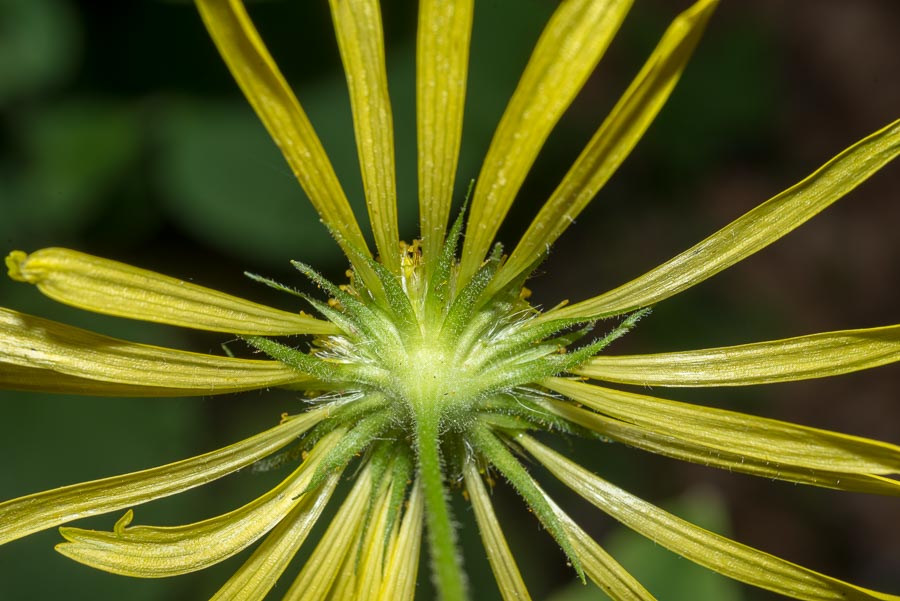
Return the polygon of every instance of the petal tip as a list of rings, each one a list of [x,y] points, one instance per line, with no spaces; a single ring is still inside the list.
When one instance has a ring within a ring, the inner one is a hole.
[[[13,250],[5,258],[5,263],[8,269],[8,275],[12,280],[31,283],[36,279],[33,274],[27,274],[24,268],[28,255],[24,251],[18,250]]]

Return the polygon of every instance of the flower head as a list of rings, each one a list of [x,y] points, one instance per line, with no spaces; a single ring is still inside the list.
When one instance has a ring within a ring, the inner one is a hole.
[[[689,559],[742,582],[801,599],[900,599],[836,580],[694,526],[597,476],[556,450],[551,441],[560,436],[612,441],[689,462],[810,486],[900,496],[900,446],[609,387],[613,384],[665,387],[741,386],[834,376],[900,360],[900,325],[833,332],[724,348],[630,356],[608,354],[606,348],[637,325],[652,306],[716,274],[785,235],[852,190],[900,153],[900,121],[889,125],[845,150],[806,178],[655,269],[604,294],[544,311],[530,303],[525,282],[559,238],[632,150],[674,87],[717,3],[701,0],[674,20],[646,64],[509,253],[494,238],[542,145],[603,54],[631,6],[628,0],[563,0],[547,24],[494,136],[480,173],[458,217],[451,221],[474,1],[420,0],[417,57],[417,112],[420,238],[408,244],[400,240],[395,186],[393,129],[378,1],[331,0],[331,9],[348,85],[374,249],[368,244],[314,130],[238,0],[197,0],[201,16],[226,63],[350,263],[347,283],[333,283],[305,263],[293,264],[324,293],[314,298],[261,275],[249,278],[301,298],[319,317],[274,309],[166,276],[67,249],[14,251],[5,259],[12,279],[30,283],[57,301],[99,313],[239,336],[256,355],[252,358],[203,354],[126,342],[8,309],[0,309],[0,386],[17,389],[120,396],[208,395],[277,387],[299,391],[298,411],[270,429],[225,448],[160,467],[34,494],[0,504],[0,544],[90,515],[127,510],[109,532],[63,526],[60,554],[110,572],[139,577],[171,576],[203,569],[262,541],[213,598],[263,599],[281,578],[290,578],[284,599],[413,599],[423,545],[436,590],[447,601],[470,597],[449,498],[461,492],[468,500],[503,598],[531,598],[490,500],[489,486],[502,479],[512,486],[568,560],[578,578],[592,581],[614,599],[654,598],[556,503],[526,465],[526,457],[617,521]],[[294,466],[279,484],[239,509],[178,527],[133,526],[133,506],[191,489],[261,461]],[[308,536],[330,503],[338,509],[318,541]],[[314,549],[298,574],[284,574],[302,545]],[[347,474],[353,485],[342,499],[337,485]]]

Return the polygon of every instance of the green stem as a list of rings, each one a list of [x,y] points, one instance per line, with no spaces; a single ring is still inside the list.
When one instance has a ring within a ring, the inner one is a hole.
[[[439,417],[427,411],[419,411],[416,417],[418,465],[424,497],[428,541],[432,560],[433,576],[441,601],[463,601],[467,599],[465,580],[461,564],[461,558],[457,551],[456,539],[445,489],[440,454]]]

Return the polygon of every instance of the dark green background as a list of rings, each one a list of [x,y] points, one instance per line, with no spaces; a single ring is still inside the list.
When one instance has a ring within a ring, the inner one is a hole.
[[[98,3],[55,0],[0,0],[0,237],[6,250],[66,246],[143,266],[291,310],[294,302],[249,282],[240,275],[249,270],[304,287],[287,260],[298,258],[339,279],[345,266],[284,163],[232,83],[189,2]],[[892,0],[725,2],[671,101],[629,160],[565,236],[531,285],[537,301],[549,307],[564,298],[577,300],[608,289],[667,259],[805,175],[849,144],[896,118],[900,99],[900,7]],[[614,351],[645,352],[727,344],[896,322],[900,271],[898,168],[894,165],[788,239],[662,306]],[[900,508],[895,500],[809,489],[691,466],[612,446],[577,443],[580,461],[636,493],[766,550],[860,584],[900,593]],[[296,397],[283,393],[185,399],[99,399],[0,392],[0,499],[172,461],[227,444],[272,425],[282,411],[299,409]],[[325,2],[256,1],[250,11],[321,135],[349,196],[360,210],[361,192],[345,88]],[[618,39],[546,145],[500,237],[513,244],[647,56],[668,22],[685,3],[639,0]],[[825,381],[723,391],[657,393],[900,442],[897,367]],[[477,170],[491,133],[553,3],[548,0],[480,0],[477,9],[458,197]],[[53,530],[0,547],[0,599],[206,599],[242,561],[240,556],[205,572],[161,581],[130,580],[83,568],[51,551],[60,536]],[[641,577],[660,599],[766,599],[769,595],[729,584],[617,529],[597,511],[551,485],[576,517]],[[401,231],[406,240],[415,237],[414,4],[390,1],[383,9],[397,134]],[[600,598],[593,589],[565,589],[573,574],[513,494],[501,486],[495,493],[498,512],[536,599],[558,594],[557,601]],[[28,286],[4,280],[0,285],[0,305],[144,342],[215,352],[229,338],[96,316],[49,302]],[[173,524],[202,519],[246,502],[282,475],[247,472],[193,492],[136,509],[136,523]],[[468,509],[458,506],[476,600],[498,598]],[[78,524],[109,529],[118,514]]]

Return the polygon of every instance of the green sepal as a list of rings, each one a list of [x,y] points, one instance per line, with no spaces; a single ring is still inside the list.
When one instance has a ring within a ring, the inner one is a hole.
[[[276,360],[303,373],[310,375],[324,382],[333,382],[346,380],[344,372],[339,365],[328,363],[320,359],[265,337],[257,336],[241,336],[242,340]]]
[[[464,222],[466,207],[465,202],[445,239],[439,259],[429,281],[425,304],[425,314],[430,323],[435,323],[445,308],[449,305],[454,288],[452,284],[453,272],[456,259],[456,253]]]
[[[501,359],[509,357],[530,346],[549,342],[548,337],[558,333],[568,328],[588,323],[585,319],[571,318],[531,324],[527,322],[516,328],[516,332],[499,340],[492,346],[491,355]],[[586,335],[591,328],[581,328],[571,341],[561,346],[566,346]],[[564,342],[559,336],[556,340]]]
[[[389,503],[384,543],[386,551],[390,542],[392,529],[401,514],[401,510],[409,488],[412,483],[415,467],[414,461],[407,447],[401,445],[397,450],[392,467],[391,479],[394,485],[391,491],[391,497]]]
[[[308,433],[307,437],[315,436],[317,439],[323,437],[328,433],[340,427],[351,427],[372,414],[386,410],[391,403],[381,394],[377,393],[364,395],[359,393],[330,403],[328,418],[319,423]]]
[[[473,427],[468,434],[467,438],[471,443],[504,477],[516,490],[539,520],[563,550],[582,582],[587,583],[579,556],[575,552],[564,527],[552,505],[548,501],[544,492],[539,489],[525,469],[508,448],[489,428],[482,425]]]
[[[415,328],[418,321],[413,307],[408,296],[398,281],[398,276],[392,272],[383,264],[368,256],[363,256],[362,259],[373,269],[380,279],[386,296],[389,311],[400,324],[407,330]]]
[[[441,328],[440,337],[449,341],[455,341],[471,322],[473,313],[482,294],[499,267],[500,257],[496,252],[475,274],[468,283],[458,294],[450,306]],[[499,243],[494,249],[501,249]]]
[[[351,459],[370,445],[374,439],[386,431],[391,424],[393,416],[389,410],[371,414],[359,421],[355,427],[348,431],[330,451],[323,457],[304,492],[315,490],[320,485],[335,471],[344,467]]]
[[[486,377],[486,388],[491,388],[490,379],[494,380],[497,387],[509,388],[541,380],[553,374],[560,374],[568,371],[582,364],[605,348],[614,341],[630,331],[639,320],[651,311],[647,308],[633,313],[618,326],[601,338],[585,346],[568,353],[558,354],[552,354],[553,348],[541,348],[545,345],[552,344],[556,346],[552,339],[544,343],[532,353],[538,355],[535,359],[497,370]],[[567,335],[556,339],[564,342],[570,339]]]
[[[309,447],[305,443],[306,437],[304,437],[304,441],[290,446],[272,455],[263,458],[257,461],[250,466],[251,471],[257,473],[273,471],[280,469],[288,465],[295,466],[297,462],[301,459],[303,452]]]
[[[303,293],[269,278],[245,271],[244,276],[258,283],[263,284],[276,290],[290,294],[299,297],[304,297]]]
[[[362,333],[371,336],[375,335],[370,328],[365,327],[365,322],[360,322],[352,318],[347,314],[335,309],[320,301],[304,294],[303,297],[311,306],[323,316],[337,326],[346,335],[353,337],[357,337]]]
[[[372,481],[381,484],[371,488],[365,515],[362,523],[368,525],[377,506],[384,485],[394,486],[391,489],[391,499],[395,496],[397,485],[392,476],[385,478],[389,471],[393,474],[393,467],[397,450],[392,443],[379,441],[370,446],[362,462],[372,469]],[[361,544],[357,551],[356,563],[361,563],[361,556],[364,549]],[[388,527],[386,534],[390,531]]]
[[[536,391],[529,394],[511,392],[493,395],[476,403],[471,409],[478,412],[477,419],[508,431],[519,430],[528,430],[553,431],[585,438],[602,438],[599,434],[580,426],[550,410],[539,402],[535,401],[533,397],[540,399],[541,395]]]
[[[496,291],[489,285],[483,292],[476,306],[480,308],[488,305],[499,315],[513,313],[517,304],[532,311],[537,313],[531,306],[520,297],[522,291],[530,273],[537,269],[546,257],[540,256],[521,274],[507,283]]]
[[[366,304],[353,296],[336,285],[309,266],[299,261],[291,261],[291,265],[324,290],[342,306],[345,312],[357,321],[371,322],[375,319],[375,315]]]

